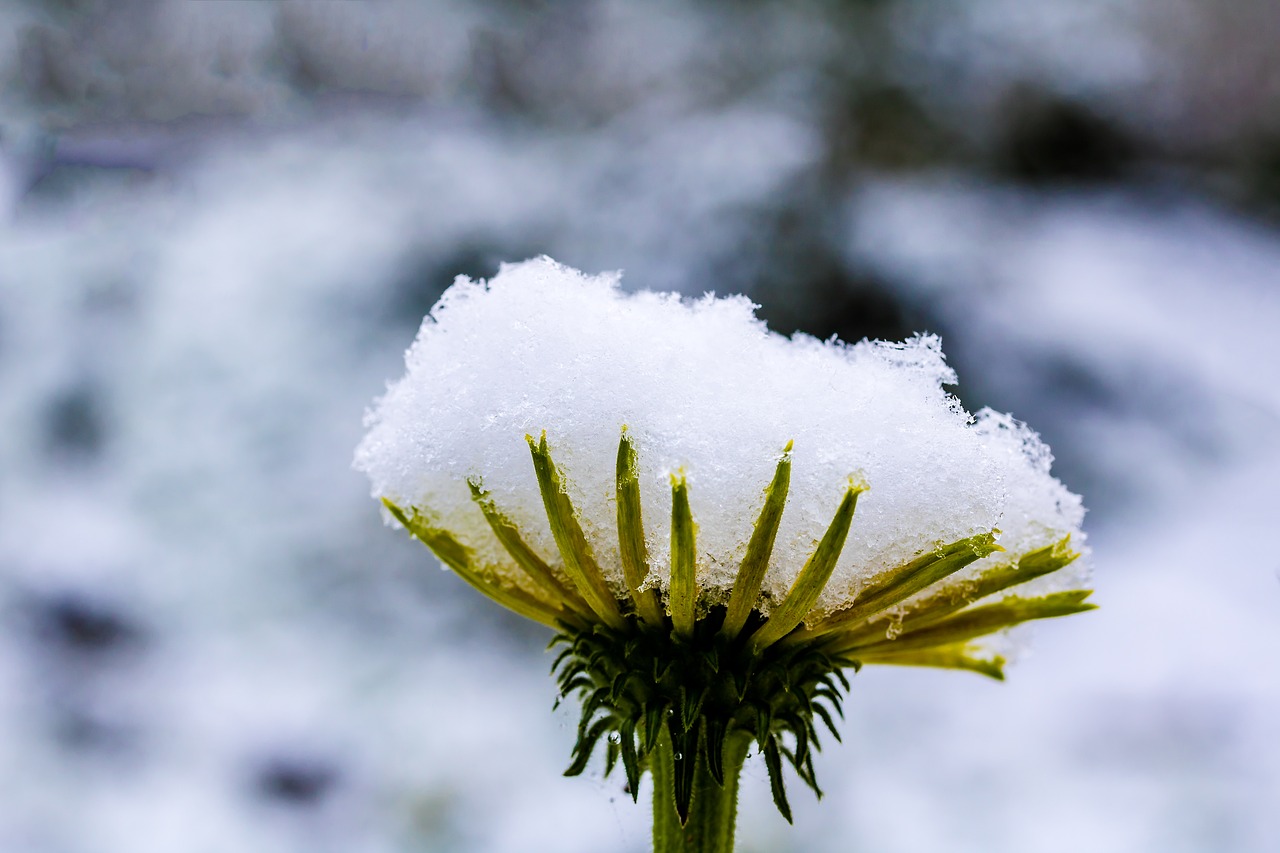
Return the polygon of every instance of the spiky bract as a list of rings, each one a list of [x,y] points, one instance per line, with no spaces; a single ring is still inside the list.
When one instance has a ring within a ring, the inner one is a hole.
[[[582,772],[602,739],[605,743],[606,774],[621,762],[632,798],[637,796],[639,779],[665,726],[674,748],[676,810],[683,819],[687,816],[696,763],[702,761],[718,785],[724,782],[723,758],[726,740],[737,732],[757,741],[766,757],[775,803],[787,819],[791,819],[781,772],[784,758],[800,778],[820,796],[811,755],[820,744],[815,717],[839,740],[833,717],[842,715],[841,694],[850,687],[837,662],[813,646],[773,647],[757,653],[743,637],[730,639],[720,632],[725,608],[717,608],[697,623],[692,636],[650,627],[632,617],[622,633],[599,625],[593,630],[558,634],[552,645],[565,645],[553,667],[562,696],[580,695],[582,710],[569,776]]]

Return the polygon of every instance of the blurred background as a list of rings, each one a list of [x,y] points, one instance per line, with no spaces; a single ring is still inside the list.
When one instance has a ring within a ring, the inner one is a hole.
[[[824,802],[793,784],[794,829],[773,811],[763,766],[748,764],[739,833],[741,851],[1280,851],[1280,565],[1275,485],[1280,479],[1280,6],[1268,0],[921,0],[754,2],[203,2],[6,0],[0,7],[0,852],[55,853],[506,851],[646,851],[648,804],[632,805],[619,779],[563,779],[575,718],[553,704],[545,633],[483,602],[404,536],[386,529],[350,461],[364,410],[393,377],[423,315],[455,275],[492,276],[499,262],[545,253],[590,272],[623,268],[626,287],[750,294],[773,329],[850,340],[940,332],[968,407],[991,406],[1029,421],[1056,450],[1056,474],[1086,499],[1101,611],[1041,627],[1005,685],[961,673],[867,669],[855,678],[842,747],[831,743],[817,761]]]

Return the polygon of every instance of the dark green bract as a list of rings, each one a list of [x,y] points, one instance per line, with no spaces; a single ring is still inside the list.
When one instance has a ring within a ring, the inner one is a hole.
[[[842,658],[834,659],[812,645],[754,651],[744,634],[731,640],[720,632],[725,611],[721,606],[696,623],[693,637],[650,627],[633,618],[621,633],[601,626],[588,631],[561,633],[552,642],[565,645],[553,667],[562,696],[579,695],[583,703],[573,761],[565,775],[581,774],[599,743],[604,742],[606,775],[620,762],[632,797],[638,797],[639,777],[665,730],[673,749],[675,808],[682,821],[687,820],[697,769],[701,764],[717,785],[724,786],[726,742],[738,735],[763,746],[775,802],[784,816],[791,820],[781,771],[784,758],[820,797],[811,755],[820,745],[815,719],[839,741],[833,717],[843,715],[840,695],[850,687],[840,668],[858,664]],[[750,622],[763,624],[758,614]]]

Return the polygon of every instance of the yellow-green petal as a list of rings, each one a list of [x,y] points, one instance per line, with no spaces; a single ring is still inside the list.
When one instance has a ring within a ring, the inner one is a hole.
[[[697,593],[696,580],[696,531],[688,499],[687,479],[682,475],[672,475],[671,567],[669,592],[669,605],[673,626],[677,634],[687,637],[692,636],[695,622]]]
[[[889,608],[980,559],[1002,549],[995,541],[996,530],[963,539],[940,547],[915,559],[903,566],[885,573],[862,589],[849,607],[836,612],[790,638],[789,642],[807,641],[856,626],[860,622]]]
[[[908,651],[937,647],[981,637],[1027,621],[1070,615],[1096,609],[1096,605],[1085,602],[1092,590],[1073,590],[1032,598],[1011,597],[997,603],[968,609],[920,629],[906,632],[892,639],[880,639],[870,642],[858,642],[833,649],[832,654],[845,654],[851,657],[880,652]]]
[[[1069,536],[1053,544],[1027,553],[1017,559],[987,569],[975,578],[937,584],[928,596],[897,608],[892,617],[883,613],[874,614],[861,622],[840,630],[838,634],[845,639],[862,641],[884,636],[889,629],[901,634],[937,622],[986,597],[1061,569],[1079,557],[1079,553],[1069,549]]]
[[[508,553],[530,578],[555,599],[562,602],[570,609],[584,615],[591,611],[577,591],[566,586],[554,573],[548,564],[523,540],[516,525],[498,509],[490,494],[485,491],[478,480],[468,479],[473,499],[480,508],[495,536]]]
[[[858,495],[868,488],[862,483],[850,483],[832,521],[817,548],[803,567],[785,598],[773,611],[766,622],[750,639],[750,646],[756,650],[765,648],[785,636],[798,626],[813,607],[829,579],[842,550],[855,512]]]
[[[544,430],[538,442],[526,435],[530,447],[540,491],[553,536],[560,551],[565,571],[596,616],[610,627],[620,630],[625,624],[613,594],[609,588],[581,529],[576,512],[564,487],[561,475],[550,455]]]
[[[434,526],[415,508],[410,515],[386,497],[381,500],[391,514],[416,538],[424,544],[447,566],[471,586],[497,603],[535,622],[560,630],[565,622],[576,621],[572,615],[538,598],[522,588],[495,583],[480,573],[475,566],[472,552],[447,531]]]
[[[738,573],[735,579],[721,632],[729,638],[737,637],[754,608],[769,564],[788,493],[792,461],[791,451],[794,443],[789,440],[779,461],[772,481],[765,491],[764,504],[754,526]]]
[[[619,539],[619,551],[625,580],[637,612],[643,621],[653,626],[661,626],[664,621],[661,607],[654,589],[642,589],[650,569],[647,547],[644,536],[640,495],[637,451],[624,425],[618,451],[616,467],[617,516]]]
[[[858,664],[911,666],[966,670],[976,672],[998,680],[1004,680],[1003,668],[1006,661],[1001,655],[984,656],[981,650],[964,643],[913,651],[873,653],[856,655],[856,660]]]

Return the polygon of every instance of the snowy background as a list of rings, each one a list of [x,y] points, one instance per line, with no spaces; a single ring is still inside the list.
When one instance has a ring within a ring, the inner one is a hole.
[[[349,469],[364,409],[394,376],[421,317],[456,274],[491,275],[499,262],[545,253],[588,271],[624,268],[628,287],[749,293],[773,328],[855,340],[936,330],[959,373],[965,405],[1011,411],[1038,428],[1057,453],[1056,473],[1087,500],[1099,612],[1042,626],[1005,685],[965,674],[871,668],[855,678],[843,746],[830,744],[818,761],[823,803],[793,785],[794,829],[773,811],[762,766],[747,766],[739,848],[749,851],[1276,851],[1280,846],[1280,571],[1275,494],[1280,471],[1280,10],[1267,0],[1043,0],[564,3],[10,1],[0,4],[0,831],[3,853],[137,853],[647,850],[647,818],[613,780],[559,778],[572,744],[571,716],[553,713],[544,632],[485,604],[405,537],[383,529],[363,478]]]

